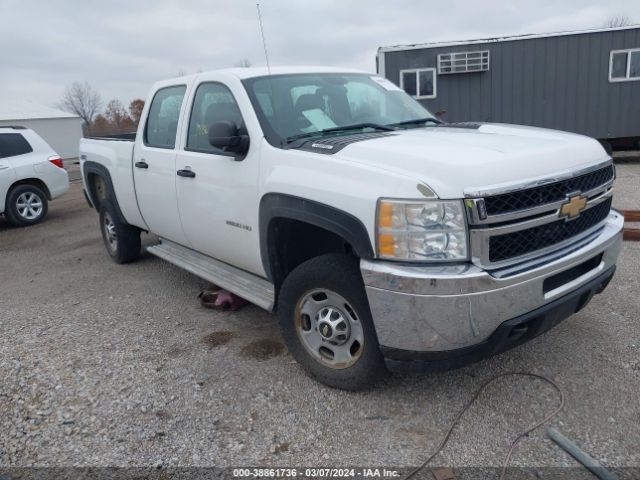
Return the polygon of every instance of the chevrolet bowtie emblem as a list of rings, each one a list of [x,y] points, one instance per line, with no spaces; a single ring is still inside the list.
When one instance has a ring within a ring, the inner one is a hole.
[[[579,194],[577,194],[568,198],[567,202],[562,205],[560,209],[559,217],[566,217],[570,219],[577,217],[586,207],[587,203],[587,198]]]

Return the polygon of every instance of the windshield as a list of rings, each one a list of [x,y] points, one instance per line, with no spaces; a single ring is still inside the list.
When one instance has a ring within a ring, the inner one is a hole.
[[[392,126],[400,124],[408,128],[412,121],[440,123],[432,114],[402,90],[386,79],[374,75],[360,74],[313,73],[269,76],[246,79],[244,83],[257,113],[267,140],[274,146],[285,146],[298,139],[329,133],[336,135],[371,129],[390,130]],[[352,127],[343,131],[342,127]]]

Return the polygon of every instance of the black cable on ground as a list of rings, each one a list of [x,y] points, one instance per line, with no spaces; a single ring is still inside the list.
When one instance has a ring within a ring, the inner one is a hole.
[[[513,376],[522,376],[539,379],[550,385],[558,392],[560,399],[558,407],[540,421],[536,423],[518,435],[512,443],[504,460],[501,473],[499,479],[503,480],[509,463],[516,445],[525,437],[529,434],[549,421],[561,411],[565,403],[565,397],[563,391],[554,381],[543,375],[525,372],[510,372],[497,375],[484,382],[478,389],[457,415],[442,440],[435,452],[419,466],[407,475],[403,480],[408,480],[428,465],[442,450],[448,442],[455,428],[464,414],[477,399],[484,390],[493,382],[504,377]]]

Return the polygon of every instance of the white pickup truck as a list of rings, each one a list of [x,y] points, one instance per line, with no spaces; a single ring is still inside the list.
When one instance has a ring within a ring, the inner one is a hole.
[[[162,240],[146,250],[279,315],[282,335],[292,355],[314,377],[333,387],[353,389],[369,386],[388,370],[410,371],[451,368],[501,352],[541,334],[585,306],[612,278],[622,239],[623,217],[611,207],[615,171],[610,157],[597,141],[583,136],[537,128],[499,124],[443,123],[391,82],[370,73],[326,68],[243,68],[202,73],[155,83],[150,93],[136,135],[128,139],[83,139],[79,148],[86,196],[100,214],[100,225],[108,252],[116,262],[130,262],[140,255],[140,231],[151,231]]]

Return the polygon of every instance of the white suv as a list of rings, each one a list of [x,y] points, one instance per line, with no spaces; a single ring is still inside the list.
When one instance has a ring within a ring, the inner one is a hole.
[[[27,226],[35,224],[43,220],[48,210],[48,201],[65,193],[69,188],[69,179],[61,158],[41,137],[32,130],[21,127],[10,127],[0,126],[0,214],[4,214],[9,222],[18,226]]]

